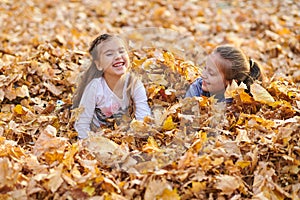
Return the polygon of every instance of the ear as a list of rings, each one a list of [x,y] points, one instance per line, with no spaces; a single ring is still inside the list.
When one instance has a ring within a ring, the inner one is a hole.
[[[99,71],[102,71],[103,69],[100,64],[100,61],[98,60],[94,60],[94,62],[96,66]]]

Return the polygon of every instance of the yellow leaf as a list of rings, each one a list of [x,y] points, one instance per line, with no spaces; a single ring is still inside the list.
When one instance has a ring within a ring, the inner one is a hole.
[[[237,166],[242,168],[242,169],[249,166],[251,162],[249,161],[238,161],[234,164]]]
[[[250,86],[251,95],[252,93],[254,100],[259,102],[261,103],[270,104],[268,103],[273,103],[274,101],[273,97],[271,96],[267,90],[260,85],[256,83],[255,83]]]
[[[156,62],[152,59],[150,59],[144,60],[146,59],[142,59],[137,61],[136,60],[135,64],[141,66],[144,70],[149,71],[151,68],[155,63]]]
[[[200,193],[198,192],[202,191],[206,189],[206,183],[205,181],[201,182],[197,182],[193,181],[192,184],[192,186],[191,191],[195,193]]]
[[[241,91],[240,93],[239,91],[240,98],[243,103],[253,103],[253,99],[250,95],[243,91]]]
[[[164,63],[173,70],[175,70],[175,58],[173,54],[171,52],[167,51],[168,52],[164,52],[163,55],[164,59],[165,59]]]
[[[118,185],[116,185],[113,181],[108,178],[104,178],[104,181],[101,186],[102,186],[103,189],[108,192],[112,192],[111,193],[116,191],[118,193],[122,192],[121,191]]]
[[[91,186],[87,186],[85,187],[84,187],[82,191],[85,192],[90,196],[92,196],[95,192],[95,188]]]
[[[16,105],[14,108],[14,112],[21,115],[24,114],[25,114],[25,112],[23,108],[20,104]]]
[[[134,58],[132,62],[132,67],[135,68],[136,67],[137,68],[143,66],[144,68],[144,63],[148,62],[147,61],[145,58],[141,59],[138,59]],[[148,66],[145,67],[148,68]],[[151,64],[150,62],[149,64]]]
[[[224,158],[222,157],[218,158],[215,158],[212,162],[211,161],[212,165],[217,166],[221,165],[224,161]]]
[[[286,35],[291,34],[290,30],[287,28],[283,28],[279,30],[276,32],[280,35]]]
[[[4,144],[4,143],[6,139],[6,138],[1,136],[0,139],[0,143],[1,145]]]
[[[51,164],[55,161],[61,162],[63,158],[63,156],[64,156],[62,151],[55,151],[53,152],[45,152],[44,157],[45,155],[45,159],[47,163]]]
[[[158,199],[165,200],[179,200],[180,198],[180,197],[177,192],[177,191],[176,187],[174,190],[165,189],[161,195],[160,195]]]
[[[175,128],[176,128],[176,123],[173,122],[172,116],[168,116],[166,120],[164,121],[163,125],[163,129],[167,131],[171,130]]]
[[[147,141],[147,144],[143,146],[143,151],[147,152],[160,151],[161,151],[158,146],[158,145],[155,140],[152,136],[150,136]]]
[[[198,139],[191,145],[190,149],[196,152],[198,152],[202,149],[203,145],[207,140],[207,133],[202,131],[199,131],[198,136],[199,134],[200,139]]]
[[[55,118],[52,124],[51,125],[57,129],[61,128],[60,127],[60,123],[58,119],[59,118]]]
[[[78,149],[78,145],[79,144],[75,143],[74,144],[73,143],[71,147],[65,154],[65,156],[63,162],[68,169],[71,170],[72,168],[73,163],[74,165],[74,156],[78,151],[79,147]]]

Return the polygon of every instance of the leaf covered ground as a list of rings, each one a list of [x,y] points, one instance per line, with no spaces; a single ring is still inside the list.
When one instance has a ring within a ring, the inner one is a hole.
[[[48,0],[41,2],[33,0],[19,1],[1,0],[0,5],[0,99],[1,103],[0,122],[0,199],[211,199],[300,199],[299,173],[300,169],[300,95],[299,91],[300,75],[300,37],[299,33],[300,5],[298,1],[170,1],[166,0],[92,1],[70,1]],[[146,87],[153,116],[148,118],[144,122],[123,120],[114,130],[102,130],[83,143],[77,140],[73,124],[79,110],[71,110],[71,99],[76,87],[78,75],[87,67],[89,58],[87,50],[90,43],[98,34],[107,32],[123,34],[134,42],[130,44],[133,71],[140,75]],[[231,43],[242,48],[247,55],[261,63],[268,79],[264,85],[256,83],[251,87],[251,96],[243,91],[243,86],[233,85],[225,94],[235,99],[231,105],[217,104],[213,98],[182,98],[189,83],[201,74],[201,61],[214,47],[224,43]],[[176,51],[176,46],[183,48],[185,53]],[[140,46],[152,45],[149,49]]]

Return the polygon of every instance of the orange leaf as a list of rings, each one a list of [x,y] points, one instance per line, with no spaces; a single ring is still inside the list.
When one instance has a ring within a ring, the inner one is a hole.
[[[26,113],[23,108],[20,104],[16,105],[14,108],[14,112],[20,115],[22,115]]]

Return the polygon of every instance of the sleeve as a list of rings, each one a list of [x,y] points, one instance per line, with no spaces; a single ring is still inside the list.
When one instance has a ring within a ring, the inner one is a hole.
[[[78,119],[75,123],[75,129],[78,133],[78,137],[81,139],[87,138],[88,136],[88,134],[87,134],[90,130],[90,125],[93,118],[94,113],[96,105],[96,93],[97,89],[96,84],[95,85],[92,81],[91,83],[87,85],[82,96],[79,107],[83,107],[84,108],[82,113],[80,114]]]
[[[202,90],[202,80],[203,79],[199,78],[197,80],[192,83],[186,93],[185,97],[201,96]]]
[[[137,120],[143,120],[145,116],[149,116],[151,115],[151,111],[147,101],[148,99],[147,97],[145,88],[142,82],[140,81],[138,81],[134,90],[133,94],[133,98],[135,105],[136,110],[135,111],[135,116]]]

